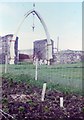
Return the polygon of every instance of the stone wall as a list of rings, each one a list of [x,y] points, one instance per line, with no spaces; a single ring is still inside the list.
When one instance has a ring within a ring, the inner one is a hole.
[[[58,53],[55,53],[53,58],[54,58],[52,62],[55,64],[56,63],[62,63],[60,64],[67,63],[73,63],[82,61],[84,59],[83,56],[83,52],[81,51],[67,50],[63,51],[59,51]]]

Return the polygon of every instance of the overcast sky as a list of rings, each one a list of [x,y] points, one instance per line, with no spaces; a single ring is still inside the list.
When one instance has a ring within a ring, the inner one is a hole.
[[[56,47],[57,43],[57,38],[59,35],[59,49],[65,49],[78,50],[82,50],[82,2],[49,2],[45,1],[47,2],[36,2],[36,6],[35,7],[36,11],[38,11],[44,20],[50,34],[51,39],[53,39],[55,47]],[[2,36],[13,33],[14,34],[17,30],[18,26],[20,22],[23,18],[25,13],[32,9],[33,7],[33,3],[31,2],[7,2],[1,3],[0,1],[0,36]],[[35,14],[34,22],[35,26],[35,30],[34,33],[32,29],[33,21],[33,16],[31,13],[25,20],[20,29],[18,34],[17,35],[19,38],[19,49],[28,49],[33,48],[33,41],[38,40],[45,39],[46,37],[43,27],[36,15]]]

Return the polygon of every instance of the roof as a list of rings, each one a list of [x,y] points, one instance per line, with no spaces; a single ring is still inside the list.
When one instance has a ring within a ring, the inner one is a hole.
[[[42,39],[44,40],[37,40],[33,42],[36,43],[39,42],[37,43],[47,42],[47,39]],[[52,38],[51,41],[53,41]]]

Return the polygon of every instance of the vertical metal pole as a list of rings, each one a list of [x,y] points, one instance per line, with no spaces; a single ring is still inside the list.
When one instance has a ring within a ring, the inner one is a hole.
[[[57,60],[58,64],[60,61],[60,57],[59,54],[60,56],[59,51],[59,35],[57,38]]]
[[[38,70],[37,72],[38,66],[38,59],[36,57],[36,64],[35,75],[35,80],[37,80],[38,74]]]
[[[7,69],[8,59],[7,55],[5,55],[5,73],[7,73]]]
[[[57,38],[57,53],[59,50],[59,35]]]

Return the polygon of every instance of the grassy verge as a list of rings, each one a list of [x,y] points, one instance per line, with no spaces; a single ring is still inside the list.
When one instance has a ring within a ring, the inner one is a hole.
[[[47,83],[47,89],[54,90],[58,90],[64,93],[72,93],[81,94],[82,96],[82,91],[79,90],[81,89],[71,89],[70,86],[65,86],[58,84],[55,83],[55,84],[51,82],[49,82],[42,80],[37,80],[37,81],[33,79],[28,75],[21,74],[17,75],[12,75],[14,74],[6,73],[8,74],[3,74],[3,79],[6,79],[10,81],[10,82],[13,81],[22,82],[26,82],[26,84],[34,86],[41,88],[43,87],[43,83],[47,82],[45,83]]]

